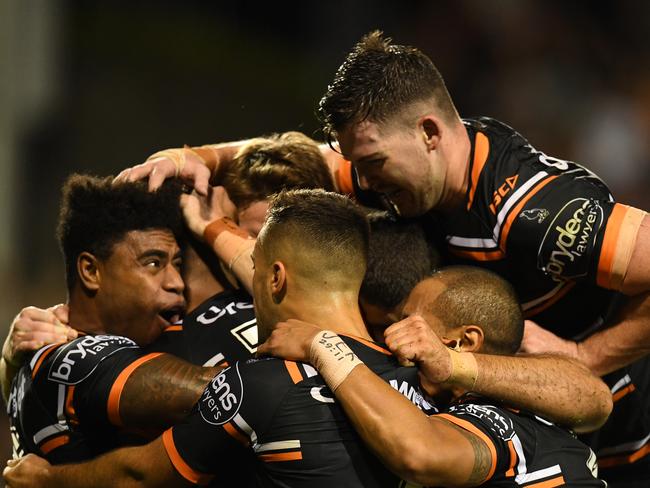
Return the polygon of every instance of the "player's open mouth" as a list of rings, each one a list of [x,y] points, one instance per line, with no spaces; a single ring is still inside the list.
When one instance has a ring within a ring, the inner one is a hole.
[[[166,322],[170,324],[175,324],[181,321],[184,312],[184,308],[180,306],[179,306],[161,311],[158,315]]]

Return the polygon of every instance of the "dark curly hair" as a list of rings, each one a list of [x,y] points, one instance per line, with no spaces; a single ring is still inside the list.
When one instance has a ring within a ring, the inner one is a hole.
[[[177,238],[183,235],[183,222],[179,202],[182,187],[178,182],[172,181],[165,182],[157,192],[148,192],[147,182],[129,182],[112,184],[113,177],[102,178],[88,175],[74,174],[67,178],[62,188],[62,199],[57,230],[57,236],[65,261],[67,286],[70,291],[77,281],[76,261],[81,252],[89,252],[101,259],[109,258],[115,244],[121,240],[127,232],[135,230],[170,229]]]
[[[441,115],[450,121],[457,113],[441,75],[433,63],[424,53],[413,47],[392,44],[392,39],[384,37],[381,31],[375,30],[363,37],[354,47],[336,73],[333,81],[320,101],[318,112],[325,136],[330,143],[335,139],[336,133],[349,125],[366,120],[378,123],[399,115],[409,104],[433,99]]]

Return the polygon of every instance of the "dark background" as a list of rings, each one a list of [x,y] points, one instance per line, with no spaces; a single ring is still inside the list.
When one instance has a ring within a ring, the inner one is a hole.
[[[0,326],[5,333],[16,312],[29,304],[45,307],[65,300],[63,269],[54,234],[61,182],[71,171],[112,175],[163,148],[227,141],[295,128],[319,139],[315,107],[349,48],[366,32],[379,27],[399,43],[417,46],[432,58],[444,76],[461,115],[491,115],[511,125],[547,154],[581,162],[606,179],[618,200],[650,210],[650,2],[625,0],[616,2],[530,0],[487,1],[483,0],[382,2],[372,1],[285,2],[127,1],[0,0],[0,294]]]

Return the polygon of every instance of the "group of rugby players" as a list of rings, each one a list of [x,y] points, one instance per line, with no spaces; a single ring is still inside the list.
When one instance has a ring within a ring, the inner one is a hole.
[[[28,307],[16,317],[4,345],[0,373],[10,418],[15,454],[3,474],[10,487],[145,486],[482,486],[646,486],[650,480],[650,441],[644,369],[649,341],[650,219],[640,210],[616,203],[603,182],[582,166],[545,155],[506,125],[489,118],[460,119],[437,69],[423,53],[371,32],[351,50],[320,103],[319,112],[329,144],[320,145],[296,132],[239,142],[164,150],[113,178],[73,175],[65,183],[58,232],[66,266],[68,304],[46,310]]]

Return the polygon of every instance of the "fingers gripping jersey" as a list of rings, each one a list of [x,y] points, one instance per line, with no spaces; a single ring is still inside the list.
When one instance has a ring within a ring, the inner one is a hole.
[[[165,432],[163,440],[169,456],[179,473],[193,483],[205,483],[213,476],[217,484],[221,473],[231,471],[248,449],[256,456],[258,486],[320,487],[345,486],[398,486],[399,480],[389,472],[366,449],[316,370],[307,364],[275,359],[264,359],[237,363],[216,376],[205,390],[192,415],[183,423]],[[430,409],[417,388],[417,374],[415,368],[399,368],[388,352],[371,343],[363,343],[345,337],[346,342],[370,368],[421,407]]]
[[[605,316],[615,294],[610,289],[619,289],[644,212],[617,204],[603,182],[589,170],[575,163],[550,157],[532,147],[524,138],[508,126],[489,118],[465,120],[472,146],[469,185],[464,206],[451,215],[440,217],[452,261],[481,265],[498,273],[510,281],[516,289],[526,315],[562,337],[574,337]]]
[[[7,410],[9,417],[15,457],[29,453],[36,453],[54,463],[82,461],[121,445],[144,442],[144,438],[120,430],[119,400],[123,385],[131,373],[140,365],[158,354],[145,355],[133,341],[125,337],[105,335],[87,335],[68,343],[49,345],[37,351],[30,362],[22,367],[12,384]]]
[[[465,397],[461,403],[452,406],[446,413],[437,415],[474,434],[484,441],[492,453],[492,465],[486,481],[480,486],[503,487],[525,486],[536,487],[574,486],[595,487],[606,487],[605,483],[597,478],[596,459],[594,453],[571,433],[543,419],[524,412],[516,412],[493,403],[485,399],[473,397]]]
[[[258,344],[257,326],[251,296],[243,290],[233,290],[219,293],[204,302],[184,318],[183,324],[168,328],[158,341],[149,346],[148,350],[168,352],[197,365],[206,366],[225,366],[239,360],[246,360],[254,357]]]

